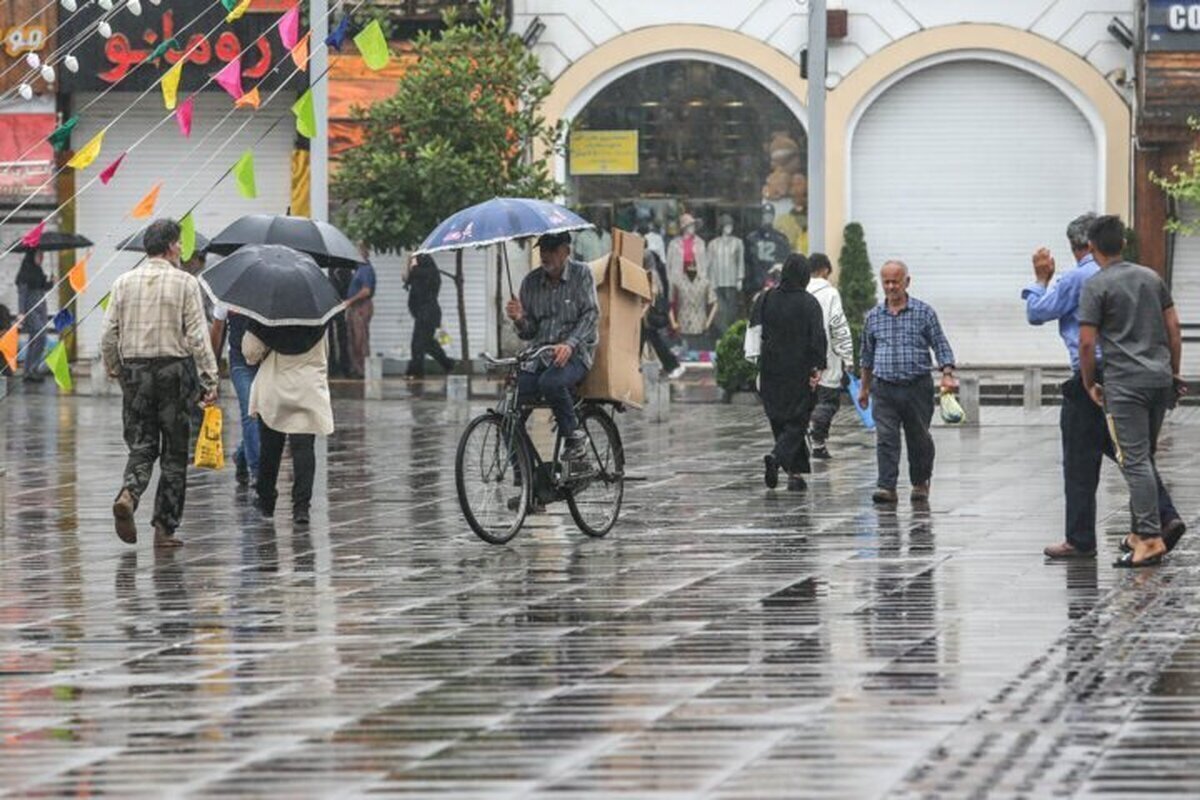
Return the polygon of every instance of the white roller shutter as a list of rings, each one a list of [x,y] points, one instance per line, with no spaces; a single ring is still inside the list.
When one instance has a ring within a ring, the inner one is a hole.
[[[1097,142],[1090,126],[1072,102],[1049,83],[1014,67],[985,61],[958,61],[925,68],[890,87],[864,112],[851,145],[850,219],[862,223],[875,269],[887,258],[900,258],[911,267],[913,295],[935,306],[960,363],[971,365],[1035,364],[1062,365],[1066,356],[1054,326],[1032,327],[1026,321],[1019,290],[1031,281],[1030,255],[1039,245],[1051,247],[1061,268],[1071,263],[1064,232],[1069,221],[1081,213],[1097,209],[1099,171]]]
[[[1191,378],[1200,378],[1200,235],[1187,236],[1176,236],[1171,271],[1171,289],[1183,329],[1183,354],[1182,365],[1184,376]],[[1180,209],[1180,219],[1193,224],[1200,222],[1200,208],[1188,205]]]
[[[89,286],[79,306],[81,313],[91,309],[109,288],[115,277],[138,262],[138,254],[115,252],[114,245],[141,225],[127,214],[156,181],[164,182],[155,216],[179,217],[201,198],[246,149],[253,148],[258,198],[250,200],[240,197],[232,178],[227,178],[201,202],[195,214],[198,231],[212,236],[241,215],[252,213],[287,213],[290,197],[290,157],[295,126],[285,118],[262,141],[258,141],[280,114],[286,112],[295,95],[283,91],[273,102],[256,113],[240,109],[213,131],[232,105],[225,93],[203,92],[196,100],[191,138],[184,138],[172,118],[129,154],[109,185],[93,184],[78,198],[76,230],[97,242],[89,267]],[[102,153],[97,163],[77,177],[77,190],[167,115],[158,92],[151,92],[106,132]],[[72,140],[76,148],[87,142],[105,122],[115,119],[137,96],[130,93],[113,92],[82,113]],[[102,314],[96,311],[81,325],[79,357],[96,355]],[[74,107],[81,110],[94,96],[85,94],[74,97]],[[246,127],[234,134],[248,118]]]

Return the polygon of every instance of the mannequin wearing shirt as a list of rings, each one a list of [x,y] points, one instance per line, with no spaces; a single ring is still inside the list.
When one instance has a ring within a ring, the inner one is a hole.
[[[696,235],[696,219],[691,215],[685,213],[680,219],[681,235],[671,240],[667,252],[667,263],[670,279],[674,281],[683,275],[685,266],[689,262],[695,264],[697,272],[702,276],[707,276],[707,250],[705,241]]]
[[[733,218],[726,213],[720,217],[721,235],[708,243],[709,276],[717,295],[719,308],[716,324],[718,334],[723,333],[736,319],[740,303],[740,290],[744,279],[745,267],[745,257],[744,242],[734,235]]]
[[[786,236],[774,227],[775,207],[768,203],[762,206],[762,214],[760,226],[748,235],[745,242],[746,266],[743,288],[747,295],[752,296],[764,287],[768,273],[774,265],[783,263],[792,252],[791,245]]]

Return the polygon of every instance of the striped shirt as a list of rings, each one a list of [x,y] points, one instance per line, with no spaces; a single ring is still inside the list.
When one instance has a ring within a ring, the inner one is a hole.
[[[543,268],[539,268],[528,274],[522,282],[519,294],[525,316],[515,325],[520,338],[530,342],[533,347],[562,344],[570,345],[574,353],[589,370],[592,366],[596,347],[599,341],[598,328],[599,307],[595,283],[591,270],[586,264],[572,260],[565,265],[561,281],[553,283]],[[544,354],[541,361],[547,366],[552,360],[551,354]],[[536,364],[527,365],[527,370],[536,370]]]
[[[868,313],[862,336],[860,362],[863,369],[870,369],[875,377],[884,381],[904,383],[929,374],[933,370],[929,351],[933,350],[941,367],[953,366],[955,361],[953,352],[933,309],[922,301],[909,297],[905,307],[893,315],[887,307],[886,300]]]
[[[208,334],[201,289],[197,279],[163,259],[152,257],[136,268],[118,277],[112,286],[109,306],[105,315],[101,340],[101,352],[105,367],[110,374],[116,374],[126,359],[193,358],[205,390],[216,389],[218,378],[217,367]]]

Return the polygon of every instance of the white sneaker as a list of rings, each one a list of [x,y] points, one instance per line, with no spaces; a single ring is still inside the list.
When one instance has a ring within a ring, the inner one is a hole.
[[[674,380],[679,378],[684,375],[686,370],[685,366],[681,364],[671,371],[667,376],[669,380]]]

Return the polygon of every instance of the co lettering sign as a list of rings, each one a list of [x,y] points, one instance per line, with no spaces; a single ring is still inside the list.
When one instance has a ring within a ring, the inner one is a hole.
[[[1146,19],[1147,26],[1146,37],[1146,50],[1151,51],[1192,52],[1200,51],[1200,0],[1148,0]]]

